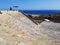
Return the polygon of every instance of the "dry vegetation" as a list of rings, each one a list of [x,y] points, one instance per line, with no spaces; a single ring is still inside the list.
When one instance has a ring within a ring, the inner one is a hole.
[[[37,22],[41,21],[41,22],[45,20],[43,19],[49,19],[50,21],[60,23],[60,14],[50,14],[47,16],[40,16],[36,15],[38,16],[32,16],[34,15],[31,16],[33,20],[37,21]]]

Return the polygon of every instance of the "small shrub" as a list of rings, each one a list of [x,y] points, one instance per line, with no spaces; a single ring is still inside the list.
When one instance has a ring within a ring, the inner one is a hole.
[[[1,10],[0,13],[1,14],[2,14]]]

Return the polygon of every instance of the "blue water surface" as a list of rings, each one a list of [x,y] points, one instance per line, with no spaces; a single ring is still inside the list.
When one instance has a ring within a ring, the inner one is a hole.
[[[22,10],[24,13],[29,14],[34,14],[43,15],[54,14],[60,13],[60,10]]]

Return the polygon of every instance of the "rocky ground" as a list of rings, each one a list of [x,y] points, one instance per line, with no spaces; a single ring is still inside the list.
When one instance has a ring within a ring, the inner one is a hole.
[[[44,21],[44,19],[48,19],[53,22],[56,23],[60,23],[60,14],[59,13],[57,14],[50,14],[46,16],[36,15],[32,15],[31,17],[36,21],[39,23],[41,22],[39,21]]]
[[[38,24],[36,24],[30,19],[20,12],[16,11],[1,11],[2,13],[0,15],[0,45],[60,45],[60,23],[56,23],[49,21],[50,22],[44,21],[41,23],[37,25]]]

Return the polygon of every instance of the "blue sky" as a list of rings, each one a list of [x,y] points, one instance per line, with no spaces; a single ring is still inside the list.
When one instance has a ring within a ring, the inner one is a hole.
[[[0,0],[0,10],[3,9],[9,9],[10,5],[11,7],[14,6],[19,6],[19,9],[22,10],[60,10],[60,0]]]

